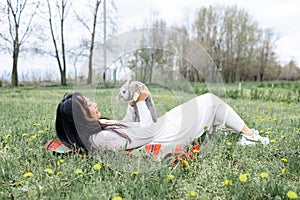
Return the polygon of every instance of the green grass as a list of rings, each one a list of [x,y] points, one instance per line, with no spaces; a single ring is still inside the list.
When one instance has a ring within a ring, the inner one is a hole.
[[[232,92],[232,98],[226,98],[227,102],[239,113],[249,126],[260,130],[262,135],[268,135],[272,142],[270,145],[264,146],[260,145],[248,147],[235,145],[239,135],[228,135],[222,134],[213,141],[215,145],[211,153],[198,155],[195,160],[189,161],[188,167],[178,167],[174,168],[172,163],[146,173],[141,172],[134,176],[131,172],[117,171],[118,167],[101,163],[101,170],[96,170],[92,167],[100,161],[92,157],[82,158],[75,155],[60,156],[54,155],[43,147],[49,139],[57,139],[54,126],[56,106],[66,92],[73,92],[72,88],[53,87],[55,88],[21,87],[16,89],[8,88],[0,88],[0,105],[1,109],[0,124],[0,199],[113,199],[116,195],[126,199],[288,199],[287,192],[292,191],[300,195],[300,114],[300,104],[297,102],[299,83],[289,83],[279,84],[274,87],[267,83],[261,84],[247,83],[243,88],[243,92],[237,89],[237,85],[227,85],[226,88]],[[150,88],[154,99],[158,105],[160,114],[170,109],[186,99],[190,98],[191,94],[178,93],[176,97],[170,92],[158,87]],[[117,110],[111,107],[111,100],[113,89],[98,88],[95,97],[102,115],[109,117],[117,116]],[[258,100],[252,99],[251,92],[256,89],[261,92]],[[246,174],[247,182],[241,182],[239,178],[241,174]],[[272,99],[264,98],[273,87]],[[261,172],[269,173],[267,178],[261,178]],[[167,178],[168,173],[174,175],[173,181]],[[207,90],[197,88],[197,95]],[[54,174],[43,172],[48,168],[52,170]],[[23,177],[27,172],[31,172],[33,176]],[[191,191],[194,191],[196,196],[192,198]],[[290,99],[283,97],[289,93]],[[75,173],[79,168],[83,173]],[[224,185],[225,179],[230,185]],[[227,142],[233,143],[230,147]]]

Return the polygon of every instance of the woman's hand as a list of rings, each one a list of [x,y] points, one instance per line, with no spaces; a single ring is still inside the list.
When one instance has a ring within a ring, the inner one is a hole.
[[[140,89],[140,94],[136,101],[137,102],[141,101],[145,101],[149,94],[148,89],[145,85],[142,85]],[[130,100],[129,103],[129,105],[133,106],[133,100]]]
[[[145,101],[149,94],[147,87],[144,85],[142,85],[140,89],[140,94],[137,100],[137,102],[141,101]]]

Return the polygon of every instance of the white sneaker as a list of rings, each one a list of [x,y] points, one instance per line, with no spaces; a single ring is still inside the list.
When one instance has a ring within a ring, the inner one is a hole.
[[[265,145],[269,144],[269,139],[268,137],[264,137],[260,136],[258,131],[253,129],[253,134],[251,136],[243,134],[241,134],[241,138],[240,138],[239,142],[241,145],[245,145],[254,144],[258,142]]]
[[[241,135],[239,141],[236,143],[239,145],[245,146],[246,145],[253,145],[258,144],[256,142],[248,140],[244,137],[242,136],[244,135]]]

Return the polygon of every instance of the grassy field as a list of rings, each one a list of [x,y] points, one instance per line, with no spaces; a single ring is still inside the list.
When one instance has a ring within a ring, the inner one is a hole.
[[[66,92],[74,92],[72,87],[65,88],[59,87],[47,88],[33,87],[7,88],[0,88],[0,106],[1,110],[0,131],[0,199],[129,199],[291,199],[300,197],[300,83],[251,83],[243,84],[240,90],[236,84],[226,85],[227,97],[223,97],[242,117],[250,127],[254,127],[260,131],[262,135],[267,135],[271,141],[270,145],[238,146],[236,142],[238,138],[238,134],[220,134],[214,142],[214,146],[211,153],[199,153],[194,160],[189,160],[188,165],[181,167],[174,167],[172,163],[147,173],[134,171],[130,172],[119,171],[113,166],[99,162],[96,158],[89,157],[83,158],[76,155],[54,155],[43,147],[49,139],[57,139],[54,126],[56,106]],[[162,88],[149,86],[155,101],[158,105],[160,114],[172,108],[182,101],[189,98],[190,94],[184,94],[174,97]],[[120,117],[112,106],[111,97],[114,89],[97,88],[95,98],[102,114],[110,118]],[[198,95],[208,90],[201,84],[195,84],[194,89]]]

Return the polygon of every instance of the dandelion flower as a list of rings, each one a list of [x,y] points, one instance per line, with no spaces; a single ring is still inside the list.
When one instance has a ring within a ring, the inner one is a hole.
[[[6,149],[10,149],[10,146],[7,145],[3,148]]]
[[[30,172],[26,172],[23,176],[26,178],[33,176],[34,175]]]
[[[282,174],[285,174],[286,172],[286,168],[284,168],[281,170]]]
[[[17,184],[17,186],[20,186],[24,184],[26,182],[22,181],[19,181]]]
[[[170,180],[170,181],[174,179],[174,175],[170,174],[167,175],[168,180]]]
[[[189,164],[189,162],[185,160],[182,161],[183,165],[187,167]]]
[[[114,200],[122,200],[124,199],[120,196],[118,195],[116,196],[115,196],[111,199]]]
[[[27,137],[28,134],[27,133],[23,133],[22,136],[23,137]]]
[[[242,174],[239,176],[239,180],[242,182],[247,182],[248,180],[248,174]]]
[[[292,191],[288,191],[287,196],[289,197],[287,198],[293,199],[297,199],[298,197],[297,193],[296,193]]]
[[[47,168],[43,171],[46,173],[50,175],[54,173],[52,169],[48,168]]]
[[[75,173],[79,175],[83,173],[84,172],[80,169],[78,169],[74,172],[77,172]]]
[[[223,182],[223,185],[227,186],[232,185],[232,181],[227,179]]]
[[[268,178],[268,173],[264,172],[263,171],[260,175],[261,178]]]
[[[270,131],[271,129],[272,128],[267,128],[267,131]]]
[[[12,136],[9,134],[2,136],[3,140],[7,140]]]
[[[37,135],[35,134],[36,135],[32,135],[29,139],[29,141],[32,141],[36,139]]]
[[[136,172],[133,172],[129,175],[133,177],[138,175],[138,172],[134,171]]]
[[[188,196],[192,197],[196,197],[197,193],[193,190],[191,190],[188,192]]]
[[[281,139],[285,139],[285,135],[281,135]]]
[[[55,176],[57,176],[57,177],[63,174],[62,173],[60,170],[59,172],[57,172]]]
[[[63,159],[59,159],[57,162],[57,165],[59,165],[65,161]]]
[[[232,146],[232,142],[228,141],[226,143],[227,146]]]
[[[281,161],[285,163],[287,163],[289,161],[285,158],[281,158]]]
[[[44,133],[44,130],[39,130],[38,133],[40,134]]]
[[[94,170],[100,170],[101,169],[101,165],[99,164],[95,164],[93,167]]]
[[[30,147],[29,149],[28,147],[28,151],[32,151],[34,149]]]
[[[40,126],[42,124],[38,123],[34,123],[33,126]]]
[[[271,139],[270,142],[272,143],[276,143],[276,139]]]

